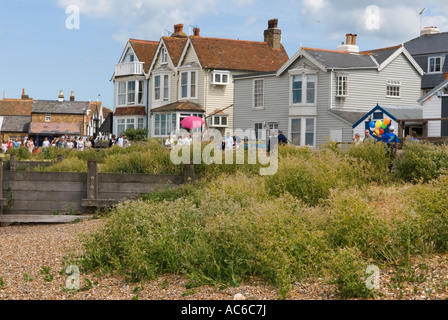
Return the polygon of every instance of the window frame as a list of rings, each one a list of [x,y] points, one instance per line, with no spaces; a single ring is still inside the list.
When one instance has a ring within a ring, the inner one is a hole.
[[[230,71],[216,70],[214,70],[211,75],[211,84],[214,85],[229,85],[230,81]],[[223,81],[223,77],[225,76],[227,77],[227,81]],[[220,77],[219,81],[216,81],[216,77],[218,76]]]
[[[318,72],[313,70],[300,69],[298,70],[292,70],[289,72],[290,76],[289,97],[290,102],[290,106],[317,106],[318,77]],[[310,88],[308,88],[309,83],[311,83],[308,78],[311,76],[314,77],[314,88],[312,89],[314,92],[313,98],[313,102],[308,102],[308,92]],[[300,76],[301,76],[301,80],[302,84],[300,89],[294,89],[294,78]],[[294,102],[294,90],[301,90],[301,102]]]
[[[198,99],[198,78],[199,74],[198,70],[184,70],[179,72],[179,100],[181,100]],[[186,84],[183,83],[183,74],[187,74],[187,80]],[[183,94],[183,88],[186,87],[187,93],[186,97]],[[191,80],[192,78],[192,74],[194,74],[194,85]],[[194,96],[190,93],[192,93],[193,86],[194,88]]]
[[[402,85],[400,80],[387,80],[386,83],[386,97],[391,98],[401,98],[401,85]]]
[[[443,56],[431,56],[433,57],[428,57],[428,74],[435,74],[442,73],[444,61]],[[431,71],[431,61],[434,60],[435,60],[434,65],[434,71]],[[439,69],[441,69],[437,71],[436,68],[437,64],[436,63],[437,59],[439,59]]]
[[[162,46],[161,51],[161,65],[164,65],[168,63],[168,52],[165,47]]]
[[[229,120],[228,122],[229,115],[215,115],[211,117],[210,124],[209,126],[212,127],[228,127]],[[226,123],[224,125],[223,123],[223,119],[226,119]],[[216,120],[218,120],[218,123],[216,123]]]
[[[349,95],[348,90],[348,75],[337,75],[336,78],[336,97],[346,97]]]
[[[317,118],[315,117],[309,117],[306,116],[302,117],[289,117],[289,139],[291,143],[297,146],[307,146],[312,148],[316,148],[316,130],[317,124],[316,126]],[[293,131],[293,121],[298,119],[300,127],[298,131]],[[299,137],[299,141],[300,141],[298,145],[294,143],[293,135],[298,133]],[[313,143],[311,144],[307,144],[307,136],[312,133],[312,137]],[[308,130],[308,125],[309,121],[313,121],[313,126],[312,130]]]
[[[133,79],[135,80],[117,81],[117,106],[129,106],[142,105],[144,101],[144,89],[145,85],[143,80]],[[132,91],[130,85],[133,81],[134,87]],[[133,102],[131,98],[133,94]]]
[[[168,102],[172,100],[170,100],[171,94],[171,74],[169,73],[159,73],[161,74],[156,74],[152,77],[154,78],[153,83],[153,101],[162,102]],[[156,86],[156,79],[160,77],[159,87]],[[156,90],[159,89],[159,98],[156,98]]]
[[[256,110],[264,109],[265,105],[265,79],[263,78],[259,78],[261,79],[254,79],[253,82],[253,93],[252,97],[253,101],[252,104],[252,108]],[[262,83],[261,88],[261,93],[257,93],[257,83],[260,82]],[[257,105],[258,98],[257,100],[257,95],[261,96],[261,105]]]
[[[45,122],[51,122],[51,114],[46,114],[45,117]]]

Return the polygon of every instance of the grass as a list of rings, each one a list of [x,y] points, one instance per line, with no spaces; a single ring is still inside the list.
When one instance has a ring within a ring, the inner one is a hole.
[[[119,273],[134,281],[154,279],[165,273],[185,274],[193,285],[211,284],[221,286],[236,286],[255,277],[278,288],[279,298],[286,298],[293,282],[321,276],[335,286],[341,298],[372,298],[378,293],[366,287],[366,269],[369,264],[381,267],[407,265],[413,255],[443,254],[448,252],[448,177],[444,172],[446,147],[439,147],[422,144],[406,144],[402,154],[394,160],[390,171],[390,162],[381,143],[339,150],[337,145],[330,144],[318,150],[303,148],[286,147],[279,150],[278,172],[271,176],[259,176],[260,165],[197,165],[203,179],[176,189],[164,189],[142,196],[137,200],[123,203],[110,211],[105,227],[92,235],[83,237],[85,253],[77,258],[84,271],[93,271]],[[114,148],[105,151],[99,162],[103,171],[143,173],[176,173],[179,168],[169,161],[169,154],[156,142],[133,145],[130,149]],[[66,161],[80,165],[85,160],[68,153],[60,165]]]

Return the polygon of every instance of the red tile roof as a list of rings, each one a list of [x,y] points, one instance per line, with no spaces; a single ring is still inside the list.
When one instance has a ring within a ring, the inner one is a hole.
[[[116,116],[123,116],[142,115],[146,115],[146,108],[143,106],[134,106],[132,107],[117,107],[114,114]]]
[[[144,62],[143,67],[143,68],[146,74],[148,72],[154,58],[159,42],[155,41],[149,41],[134,39],[129,39],[129,41],[132,47],[140,62]]]
[[[4,100],[0,100],[0,116],[31,116],[31,112],[33,107],[33,100],[11,99],[2,99]]]
[[[289,60],[287,53],[282,45],[280,50],[275,50],[270,47],[268,43],[262,42],[212,38],[197,36],[191,36],[190,39],[200,62],[203,68],[210,69],[238,70],[260,72],[277,71],[285,63]]]
[[[178,66],[177,65],[180,59],[185,45],[188,39],[184,38],[170,37],[163,37],[163,42],[164,42],[174,66]]]

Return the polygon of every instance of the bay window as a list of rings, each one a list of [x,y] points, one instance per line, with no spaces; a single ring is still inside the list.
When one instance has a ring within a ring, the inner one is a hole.
[[[180,99],[193,99],[197,98],[197,76],[198,72],[196,71],[185,71],[180,73]]]
[[[144,81],[137,81],[133,80],[131,81],[126,81],[118,82],[118,106],[141,104],[143,103],[144,89]]]
[[[164,75],[158,75],[154,76],[154,100],[157,101],[169,101],[170,93],[170,75],[166,74]]]
[[[176,130],[177,122],[176,123],[177,117],[176,113],[156,113],[154,116],[154,136],[167,136]]]

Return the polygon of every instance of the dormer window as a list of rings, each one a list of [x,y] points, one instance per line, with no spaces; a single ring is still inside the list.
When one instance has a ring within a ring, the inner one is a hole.
[[[168,55],[167,50],[163,47],[162,46],[161,53],[161,64],[167,64],[168,62]]]
[[[428,60],[428,73],[441,73],[442,71],[442,65],[443,65],[441,56],[437,57],[429,57]]]
[[[227,85],[229,84],[230,72],[228,71],[213,71],[212,74],[212,80],[211,84],[216,85]]]
[[[51,114],[46,114],[45,117],[45,122],[51,122]]]

